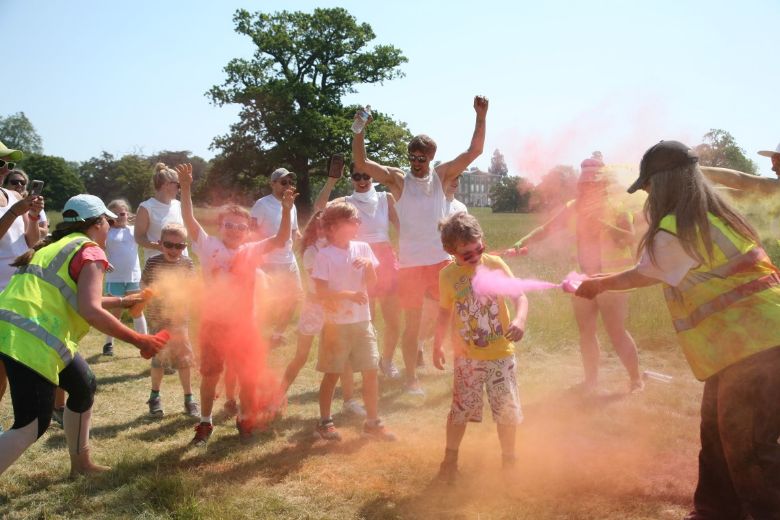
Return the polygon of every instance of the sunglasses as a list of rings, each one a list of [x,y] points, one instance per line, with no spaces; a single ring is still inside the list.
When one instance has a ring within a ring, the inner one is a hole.
[[[411,155],[411,153],[408,157],[410,163],[418,162],[419,163],[424,163],[428,162],[428,160],[426,156],[422,155]]]
[[[283,179],[279,181],[278,181],[280,185],[285,186],[295,186],[295,184],[296,184],[294,180]]]
[[[0,160],[0,168],[7,166],[8,169],[14,169],[14,168],[16,165],[16,163],[12,162],[8,162],[1,159]]]
[[[350,176],[352,180],[358,182],[363,181],[367,181],[371,180],[371,178],[368,174],[354,173]]]
[[[247,231],[250,227],[246,224],[241,223],[237,224],[232,223],[228,222],[223,222],[222,227],[226,230],[230,230]]]
[[[9,186],[10,185],[17,186],[26,186],[27,182],[22,179],[13,179],[8,181]]]
[[[120,212],[116,214],[121,217],[123,216],[127,216],[129,214],[126,212]]]
[[[186,243],[176,243],[168,241],[163,241],[162,243],[163,247],[169,249],[184,250],[186,247]]]
[[[472,259],[478,256],[483,254],[485,250],[484,244],[480,244],[480,245],[477,249],[459,255],[464,260],[462,261],[468,262]]]

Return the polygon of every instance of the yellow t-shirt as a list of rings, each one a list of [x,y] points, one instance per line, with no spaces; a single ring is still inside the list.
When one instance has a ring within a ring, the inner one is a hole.
[[[454,262],[441,270],[439,276],[440,306],[453,312],[451,336],[455,352],[463,352],[465,357],[480,360],[493,360],[503,358],[513,354],[515,345],[505,337],[510,323],[509,310],[504,298],[490,298],[485,301],[480,301],[474,296],[471,284],[471,280],[475,273],[475,268],[469,265],[461,266]],[[513,276],[508,266],[497,256],[483,254],[480,263],[491,270],[501,269],[510,276]]]

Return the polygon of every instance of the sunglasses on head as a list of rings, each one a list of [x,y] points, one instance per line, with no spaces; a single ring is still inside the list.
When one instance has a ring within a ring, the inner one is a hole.
[[[411,155],[411,153],[408,157],[410,163],[418,162],[419,163],[424,163],[428,162],[428,160],[426,156],[422,155]]]
[[[352,180],[358,182],[363,181],[367,181],[371,180],[371,178],[368,174],[358,173],[354,173],[350,176]]]
[[[1,159],[0,160],[0,168],[8,166],[7,167],[9,170],[14,168],[16,165],[16,163],[12,162],[8,162]]]
[[[25,180],[21,179],[12,179],[8,181],[9,186],[10,185],[17,186],[26,186],[27,182]]]
[[[283,179],[278,181],[280,185],[285,186],[295,186],[295,180],[289,179]]]
[[[236,224],[228,222],[223,222],[222,227],[227,230],[231,230],[246,231],[250,228],[247,224],[241,223]]]
[[[186,247],[186,243],[176,243],[168,241],[163,241],[162,243],[163,247],[169,249],[184,250]]]
[[[463,260],[467,262],[476,257],[484,253],[485,249],[484,243],[480,245],[477,249],[464,253],[460,255]]]

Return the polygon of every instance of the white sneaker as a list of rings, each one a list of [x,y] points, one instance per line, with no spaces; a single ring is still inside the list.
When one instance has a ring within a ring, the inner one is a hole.
[[[351,414],[356,415],[362,417],[366,417],[367,414],[365,408],[354,398],[343,402],[342,409],[342,413],[347,414]]]
[[[392,360],[386,362],[384,359],[380,359],[379,363],[379,367],[381,372],[386,378],[391,379],[399,379],[401,376],[400,372],[394,364]]]

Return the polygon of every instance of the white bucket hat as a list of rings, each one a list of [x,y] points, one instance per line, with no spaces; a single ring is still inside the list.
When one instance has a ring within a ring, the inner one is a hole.
[[[776,154],[780,154],[780,144],[778,144],[778,145],[774,151],[764,150],[758,151],[758,154],[767,157],[771,157]]]

